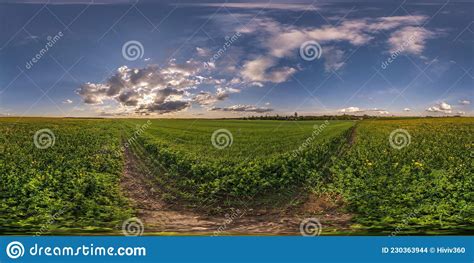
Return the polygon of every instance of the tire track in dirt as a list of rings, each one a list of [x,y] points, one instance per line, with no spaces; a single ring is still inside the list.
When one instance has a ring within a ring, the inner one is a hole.
[[[222,215],[207,214],[203,212],[198,212],[168,204],[162,199],[162,192],[157,182],[151,176],[144,173],[140,167],[144,162],[137,157],[129,147],[125,147],[125,165],[121,183],[124,194],[130,201],[136,212],[136,216],[145,224],[144,235],[152,234],[203,235],[300,235],[299,226],[301,220],[317,213],[324,226],[340,229],[348,229],[347,223],[350,219],[349,215],[340,213],[327,197],[310,197],[304,204],[299,207],[275,209],[243,208],[229,209]]]

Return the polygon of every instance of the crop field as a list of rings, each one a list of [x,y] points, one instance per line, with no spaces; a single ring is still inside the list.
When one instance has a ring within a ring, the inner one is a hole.
[[[326,220],[326,224],[338,233],[366,231],[380,234],[433,233],[465,233],[472,230],[474,214],[473,200],[474,185],[473,180],[474,118],[400,119],[349,121],[324,120],[316,121],[132,119],[94,119],[0,118],[0,189],[2,202],[0,208],[0,232],[5,233],[113,233],[121,228],[123,221],[135,216],[144,217],[143,206],[158,213],[171,207],[184,214],[190,211],[208,217],[230,208],[246,209],[249,217],[270,219],[264,211],[286,210],[287,214],[321,218],[324,224],[326,214],[348,215],[343,228]],[[316,198],[325,202],[322,210],[305,209],[307,201]],[[149,217],[143,220],[146,228],[157,218]]]
[[[2,202],[0,208],[0,231],[31,230],[40,231],[42,226],[53,220],[59,222],[51,227],[73,229],[106,229],[114,225],[128,215],[129,211],[123,208],[126,202],[120,191],[118,183],[121,175],[123,164],[122,156],[114,154],[120,147],[120,131],[114,122],[105,120],[94,120],[76,121],[49,119],[24,119],[19,122],[7,118],[0,121],[0,150],[1,154],[0,165],[0,190]]]
[[[151,143],[164,146],[191,158],[209,161],[214,160],[222,160],[240,162],[246,159],[266,159],[293,151],[307,139],[320,125],[324,125],[325,121],[304,121],[294,122],[272,121],[222,120],[154,120],[148,129],[144,131]],[[351,127],[354,123],[350,121],[331,121],[317,137],[318,142],[326,140],[338,135]],[[214,142],[218,147],[213,146],[211,137],[214,131],[227,130],[228,133],[215,133],[222,136],[220,144],[218,136]],[[134,121],[139,124],[144,121]]]
[[[302,185],[307,179],[321,177],[320,171],[310,168],[322,166],[334,149],[339,146],[349,129],[355,123],[335,121],[331,123],[322,121],[304,122],[249,121],[198,121],[192,122],[175,120],[171,121],[159,120],[151,123],[150,128],[145,130],[140,138],[141,153],[155,158],[154,162],[158,164],[161,169],[161,179],[167,178],[167,187],[171,182],[174,189],[173,197],[181,197],[197,202],[251,197],[258,194],[272,193],[277,191],[286,192]],[[307,139],[311,140],[309,147],[300,147]],[[213,139],[214,130],[218,132]]]
[[[439,227],[461,231],[470,228],[474,225],[474,171],[473,167],[474,155],[474,123],[472,118],[449,118],[445,119],[420,119],[361,122],[358,126],[356,134],[357,141],[346,154],[330,168],[334,186],[346,199],[357,216],[355,220],[366,227],[381,228],[391,225],[401,226],[405,229],[424,228],[430,230]]]

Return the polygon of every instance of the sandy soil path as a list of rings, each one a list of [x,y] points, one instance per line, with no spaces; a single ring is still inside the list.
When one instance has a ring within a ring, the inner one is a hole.
[[[319,198],[312,200],[311,199],[300,208],[290,210],[285,208],[274,210],[241,208],[228,210],[224,215],[208,215],[203,212],[196,212],[170,205],[162,200],[159,187],[153,179],[141,171],[139,167],[140,161],[134,154],[131,149],[125,148],[126,159],[124,172],[121,182],[121,186],[125,194],[131,201],[137,212],[136,216],[145,224],[144,234],[221,235],[300,235],[300,222],[310,215],[317,214],[324,228],[337,226],[338,229],[348,228],[347,222],[351,219],[350,215],[338,213],[332,206],[327,204],[329,200],[323,200]]]

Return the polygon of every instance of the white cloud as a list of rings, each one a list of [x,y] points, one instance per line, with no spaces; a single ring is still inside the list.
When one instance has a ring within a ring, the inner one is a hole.
[[[462,105],[470,105],[471,101],[469,100],[461,100],[458,102]]]
[[[219,111],[238,112],[250,112],[261,113],[273,111],[273,109],[265,107],[258,107],[254,105],[245,105],[237,104],[239,105],[235,105],[227,107],[222,107],[224,108],[218,107],[214,107],[209,110],[214,111]]]
[[[411,109],[409,108],[404,108],[404,111],[407,112],[411,111]]]
[[[139,114],[155,112],[158,113],[165,113],[183,110],[190,106],[190,95],[189,90],[194,88],[206,81],[212,83],[216,81],[197,75],[202,69],[202,64],[194,61],[188,61],[183,64],[177,64],[173,59],[164,67],[159,67],[155,65],[148,66],[144,68],[129,68],[125,66],[120,67],[115,74],[103,83],[85,83],[76,91],[83,99],[84,103],[89,104],[101,104],[107,106],[106,102],[117,102],[121,110],[128,112],[132,111]]]
[[[262,87],[265,86],[260,82],[253,82],[249,84],[251,85],[249,86],[253,86]]]
[[[223,7],[227,8],[246,9],[258,10],[261,9],[288,10],[295,11],[304,11],[319,10],[315,6],[311,4],[299,3],[273,3],[269,2],[265,3],[251,3],[245,2],[247,3],[213,3],[191,4],[187,4],[189,5],[214,7],[218,8]]]
[[[326,71],[339,70],[344,66],[344,51],[337,47],[338,43],[346,42],[354,46],[366,45],[378,36],[385,36],[380,34],[381,31],[394,30],[387,40],[391,51],[396,51],[403,48],[400,52],[421,55],[428,39],[434,38],[436,34],[426,29],[417,26],[427,20],[426,16],[416,15],[418,16],[399,16],[372,18],[346,20],[338,25],[326,25],[318,27],[300,27],[280,23],[267,17],[253,18],[247,26],[237,25],[235,30],[248,35],[254,35],[266,50],[258,59],[246,60],[242,68],[241,74],[245,80],[252,82],[271,82],[278,83],[286,80],[297,70],[291,67],[270,69],[278,65],[279,59],[294,58],[301,44],[310,40],[318,42],[322,47],[322,57]]]
[[[397,37],[403,37],[407,34],[411,35],[413,34],[417,35],[418,40],[415,41],[415,45],[419,46],[423,44],[425,40],[434,34],[427,30],[415,27],[427,19],[427,16],[394,16],[390,17],[382,17],[374,19],[361,19],[345,20],[338,26],[328,25],[316,28],[307,27],[305,28],[281,24],[273,20],[266,18],[260,18],[254,19],[252,25],[245,27],[247,33],[265,33],[262,43],[270,49],[270,54],[279,58],[291,55],[294,49],[298,48],[301,43],[310,40],[314,40],[321,44],[344,41],[356,46],[360,46],[366,44],[372,40],[379,31],[388,30],[404,27],[401,31],[394,36],[392,42],[397,43]],[[412,50],[417,48],[421,47],[413,47]]]
[[[242,83],[242,79],[234,77],[234,78],[231,79],[230,84],[241,84]]]
[[[243,69],[241,72],[242,77],[250,82],[267,82],[280,83],[286,81],[290,76],[296,72],[295,68],[287,67],[275,67],[277,63],[275,59],[267,57],[261,57],[254,60],[251,60],[244,63]]]
[[[339,110],[339,112],[344,113],[348,113],[361,112],[361,109],[357,107],[347,107],[349,108],[344,108]]]
[[[421,55],[426,45],[426,40],[434,37],[435,35],[434,33],[423,28],[422,27],[406,26],[392,33],[389,38],[388,41],[390,48],[390,53],[406,53],[416,55]]]
[[[69,104],[73,103],[73,101],[69,99],[64,100],[62,103],[65,104]]]
[[[406,26],[410,25],[415,26],[421,26],[423,22],[425,22],[428,18],[427,16],[419,15],[412,15],[408,16],[399,16],[383,17],[376,19],[377,23],[375,23],[369,27],[372,30],[389,30],[394,29],[401,26]]]
[[[338,110],[341,113],[374,113],[382,115],[386,115],[390,113],[389,112],[383,109],[374,108],[368,109],[362,109],[358,107],[349,107]]]
[[[324,63],[325,69],[327,72],[336,71],[343,67],[345,65],[344,56],[344,51],[336,49],[331,47],[332,48],[326,48],[324,51],[326,55],[325,54],[325,59]]]
[[[201,105],[208,106],[206,105],[211,105],[215,104],[218,100],[214,95],[209,92],[205,92],[203,91],[199,93],[193,98],[193,101]]]
[[[168,64],[162,67],[155,65],[150,65],[143,68],[130,68],[123,66],[117,69],[116,73],[102,83],[86,83],[80,86],[76,93],[82,97],[84,103],[92,106],[97,113],[114,115],[129,114],[148,114],[155,113],[159,114],[176,112],[188,109],[194,103],[207,107],[212,106],[217,102],[226,100],[232,93],[240,93],[240,89],[233,87],[240,83],[241,79],[235,77],[230,81],[224,78],[214,78],[209,75],[202,75],[209,73],[202,63],[192,60],[179,64],[173,58]],[[215,87],[215,92],[209,91],[201,91],[195,94],[194,90],[202,85]]]
[[[452,113],[452,106],[446,103],[446,102],[442,102],[438,104],[437,104],[426,109],[426,111],[431,112],[447,113],[446,114]]]
[[[200,56],[205,57],[210,56],[210,51],[207,49],[199,47],[196,47],[197,54]]]
[[[221,88],[223,87],[218,87],[216,93],[214,94],[207,92],[202,91],[196,95],[193,99],[194,100],[192,101],[204,106],[213,105],[217,102],[225,100],[226,99],[233,93],[239,93],[240,91],[241,90],[229,87]]]

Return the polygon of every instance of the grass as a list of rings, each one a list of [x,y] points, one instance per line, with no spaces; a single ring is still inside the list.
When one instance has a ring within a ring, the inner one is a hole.
[[[307,139],[311,137],[314,130],[325,123],[324,121],[269,121],[247,120],[164,120],[152,120],[150,126],[144,130],[143,135],[148,137],[149,141],[172,149],[180,154],[194,157],[204,161],[215,160],[236,161],[262,159],[268,159],[272,157],[297,150]],[[317,144],[338,135],[354,125],[352,121],[330,121],[328,125],[317,135],[312,143]],[[211,141],[212,133],[220,129],[227,129],[232,135],[232,144],[222,149],[215,148]],[[143,124],[144,120],[127,121],[131,127]]]

